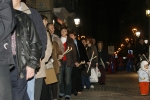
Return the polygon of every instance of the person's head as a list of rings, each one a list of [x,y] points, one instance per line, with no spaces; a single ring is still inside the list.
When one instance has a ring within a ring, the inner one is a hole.
[[[103,46],[103,42],[101,41],[100,40],[97,44],[99,50],[102,50]]]
[[[83,40],[82,38],[82,42],[85,47],[87,43],[86,44],[86,39],[84,38]]]
[[[96,42],[96,41],[93,37],[92,40],[94,45]]]
[[[47,19],[48,19],[45,15],[41,15],[45,28],[48,22]]]
[[[91,37],[87,37],[89,38],[86,38],[86,41],[87,45],[93,45],[93,41]]]
[[[62,26],[60,30],[61,30],[61,35],[62,37],[66,37],[68,33],[68,28],[66,26]]]
[[[69,35],[71,39],[72,38],[74,41],[76,39],[77,35],[75,32],[76,31],[71,30],[73,31],[69,31]]]
[[[147,70],[148,68],[148,62],[146,61],[142,61],[141,63],[141,67],[143,70]]]
[[[17,10],[20,8],[20,1],[22,0],[12,0],[13,4],[13,8]]]
[[[54,34],[55,29],[53,24],[52,23],[48,23],[47,26],[47,30],[52,34]]]
[[[144,44],[144,40],[141,38],[139,41],[140,44]]]

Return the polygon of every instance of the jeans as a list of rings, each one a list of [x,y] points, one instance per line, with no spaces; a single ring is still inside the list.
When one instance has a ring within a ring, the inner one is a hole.
[[[8,66],[0,65],[0,100],[12,100],[12,91],[11,87],[10,74],[10,67]]]
[[[35,75],[34,77],[29,80],[28,79],[27,86],[27,92],[30,99],[30,100],[34,100],[34,93],[35,81]]]
[[[16,64],[11,70],[10,73],[12,88],[12,94],[13,100],[30,100],[27,93],[27,85],[26,74],[26,70],[23,70],[23,73],[25,77],[21,79],[19,78],[18,77],[18,70]],[[17,60],[16,57],[16,56],[14,56],[14,59],[15,65]]]
[[[72,85],[71,87],[71,81],[72,67],[66,66],[66,63],[62,63],[62,66],[60,68],[60,75],[59,79],[60,93],[59,95],[62,96],[66,95],[65,96],[65,97],[69,97],[70,99],[71,95],[71,89]]]
[[[129,62],[128,60],[126,67],[127,72],[132,72],[133,68],[133,66],[132,62]]]
[[[35,100],[40,100],[42,90],[43,78],[39,78],[35,79],[35,89],[34,87],[35,91],[34,96]]]
[[[90,76],[82,76],[82,82],[83,88],[85,85],[88,90],[90,87]]]

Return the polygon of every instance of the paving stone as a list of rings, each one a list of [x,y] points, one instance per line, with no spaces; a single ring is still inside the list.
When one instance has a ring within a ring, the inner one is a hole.
[[[129,73],[123,72],[119,72],[115,74],[107,74],[106,83],[106,85],[101,85],[95,84],[94,86],[96,87],[93,89],[85,89],[82,93],[81,95],[76,96],[72,96],[71,100],[150,100],[150,95],[146,96],[141,96],[140,93],[139,89],[138,78],[137,73]]]

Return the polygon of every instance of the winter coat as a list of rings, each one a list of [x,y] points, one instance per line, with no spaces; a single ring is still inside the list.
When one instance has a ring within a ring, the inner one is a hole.
[[[26,66],[28,66],[34,69],[35,69],[40,66],[39,65],[39,64],[42,51],[42,45],[33,23],[29,17],[28,16],[28,15],[20,11],[16,10],[15,9],[15,13],[17,25],[15,29],[16,33],[16,51],[17,63],[18,73],[20,78],[26,77],[22,73],[24,69],[25,71]]]
[[[149,82],[149,76],[148,72],[145,71],[140,68],[138,71],[138,76],[139,82]]]
[[[36,75],[36,78],[42,78],[46,77],[46,64],[49,60],[51,56],[52,52],[52,46],[53,48],[50,38],[49,34],[50,35],[48,31],[47,33],[47,47],[45,53],[45,55],[41,62],[40,67],[40,69]]]

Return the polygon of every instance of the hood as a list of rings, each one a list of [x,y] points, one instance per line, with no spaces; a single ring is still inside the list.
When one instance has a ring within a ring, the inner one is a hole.
[[[23,2],[21,2],[21,11],[22,11],[27,14],[31,14],[31,12],[28,6]]]
[[[142,61],[141,64],[141,69],[145,71],[149,70],[147,69],[145,69],[144,66],[149,64],[148,63],[147,61]]]

